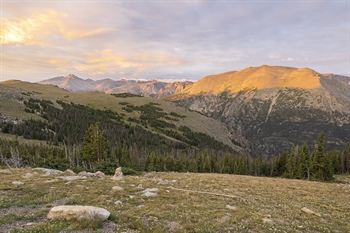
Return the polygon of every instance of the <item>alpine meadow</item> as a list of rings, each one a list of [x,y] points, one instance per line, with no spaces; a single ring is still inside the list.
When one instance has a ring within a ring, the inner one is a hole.
[[[350,2],[346,0],[334,1],[138,1],[50,1],[42,2],[16,0],[1,2],[0,138],[0,233],[27,232],[99,232],[103,233],[122,232],[132,233],[145,232],[350,232]]]

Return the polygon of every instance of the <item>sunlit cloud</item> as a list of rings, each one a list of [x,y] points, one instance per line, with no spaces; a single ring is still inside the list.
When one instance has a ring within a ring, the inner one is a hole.
[[[75,23],[69,22],[69,16],[65,13],[49,9],[35,13],[28,17],[11,19],[2,18],[2,26],[0,34],[1,38],[1,44],[20,43],[30,45],[53,45],[56,37],[57,37],[69,40],[90,37],[106,33],[113,30],[111,28],[83,29],[86,27]]]
[[[42,44],[45,42],[41,39],[45,36],[52,34],[52,32],[58,28],[62,28],[61,19],[68,16],[66,14],[52,10],[46,10],[46,12],[36,13],[26,18],[15,18],[13,21],[2,17],[2,26],[0,34],[2,44],[20,43],[27,44]]]
[[[320,72],[349,74],[348,9],[349,3],[340,1],[336,2],[320,1],[313,2],[265,1],[239,3],[234,1],[146,1],[105,1],[101,2],[93,1],[82,2],[70,1],[21,1],[20,8],[18,2],[6,1],[2,3],[0,36],[2,51],[1,75],[0,80],[15,79],[40,80],[71,73],[87,78],[98,79],[108,78],[198,79],[206,75],[241,69],[251,66],[270,65],[283,65],[297,67],[308,67]]]
[[[149,53],[143,53],[126,55],[124,52],[120,52],[116,50],[110,49],[106,49],[102,50],[96,50],[86,57],[85,62],[80,64],[74,65],[74,69],[80,72],[85,72],[91,75],[110,75],[119,74],[123,70],[127,70],[135,72],[145,71],[152,70],[159,68],[171,66],[180,66],[185,64],[188,62],[186,60],[169,55],[161,53],[157,53],[153,54]]]

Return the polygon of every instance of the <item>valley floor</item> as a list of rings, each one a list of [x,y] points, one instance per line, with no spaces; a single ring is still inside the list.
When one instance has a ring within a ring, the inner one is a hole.
[[[67,175],[57,175],[33,169],[0,170],[0,232],[156,232],[350,232],[350,175],[337,177],[338,183],[327,183],[298,180],[217,174],[167,173],[146,173],[141,176],[126,176],[121,180],[111,180],[109,176],[102,178],[75,179]],[[48,221],[46,215],[52,207],[63,204],[72,205],[87,205],[103,207],[112,213],[108,220],[102,224],[82,222]],[[17,180],[23,183],[12,183]]]

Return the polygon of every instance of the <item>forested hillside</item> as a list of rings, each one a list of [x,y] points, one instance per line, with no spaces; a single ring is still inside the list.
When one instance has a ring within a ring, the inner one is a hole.
[[[309,148],[307,144],[285,148],[285,152],[269,157],[249,153],[249,150],[238,150],[246,146],[238,137],[231,137],[231,146],[215,139],[220,137],[206,134],[205,132],[213,132],[208,125],[210,121],[202,123],[206,118],[198,114],[184,111],[177,111],[178,108],[171,108],[159,101],[153,102],[138,96],[128,94],[106,95],[101,96],[97,93],[72,93],[62,92],[57,89],[39,89],[30,92],[19,89],[6,87],[8,92],[2,91],[2,107],[0,127],[1,132],[0,149],[1,166],[18,167],[28,166],[54,168],[63,170],[70,168],[77,171],[82,170],[88,170],[93,171],[100,170],[108,174],[113,173],[116,167],[122,166],[126,174],[134,174],[141,171],[213,172],[218,173],[243,174],[261,176],[281,176],[289,178],[327,180],[331,180],[334,173],[345,173],[350,172],[350,144],[339,150],[325,151],[324,146],[327,135],[320,133],[319,137],[314,139],[316,146]],[[192,128],[198,122],[209,131],[197,131]],[[12,105],[16,106],[17,112],[11,110]],[[213,123],[212,127],[221,127]],[[188,119],[194,116],[199,116],[194,119]],[[34,87],[41,88],[42,84]],[[93,102],[96,98],[101,100]],[[27,142],[23,143],[25,138]]]

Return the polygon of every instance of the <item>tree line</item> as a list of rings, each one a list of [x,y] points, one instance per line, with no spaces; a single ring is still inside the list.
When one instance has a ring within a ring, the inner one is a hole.
[[[1,132],[14,134],[26,138],[43,140],[43,143],[31,144],[22,144],[15,140],[0,140],[0,163],[4,166],[36,166],[52,168],[63,170],[70,168],[77,171],[82,170],[96,171],[100,170],[111,175],[118,166],[129,168],[129,171],[161,171],[222,173],[261,176],[265,176],[319,180],[332,180],[333,174],[350,173],[350,143],[340,150],[325,151],[324,146],[325,134],[321,132],[315,144],[314,149],[310,150],[307,144],[292,146],[289,150],[271,158],[262,156],[251,156],[247,154],[236,154],[207,135],[194,132],[186,126],[181,126],[174,136],[183,140],[172,140],[161,135],[153,133],[139,126],[133,126],[123,122],[123,116],[109,110],[97,110],[85,106],[65,103],[61,101],[56,102],[62,107],[56,108],[52,102],[37,100],[28,100],[26,111],[41,115],[45,120],[28,120],[17,124],[5,123],[0,124]]]

